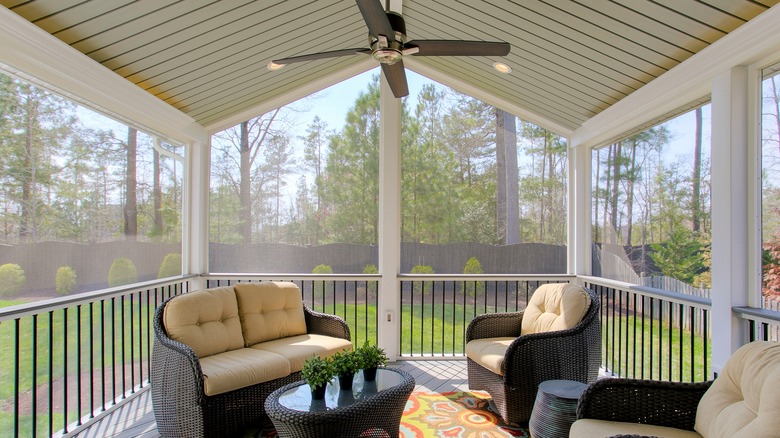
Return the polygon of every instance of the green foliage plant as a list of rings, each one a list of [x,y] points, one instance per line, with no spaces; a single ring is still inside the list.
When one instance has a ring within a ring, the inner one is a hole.
[[[413,290],[415,294],[419,294],[423,293],[427,295],[430,294],[432,286],[432,281],[413,281]],[[410,273],[415,274],[434,274],[435,272],[433,268],[428,265],[416,265],[411,269]]]
[[[705,269],[705,246],[698,234],[679,225],[664,243],[651,245],[654,252],[650,255],[657,267],[661,269],[663,275],[671,277],[690,285],[695,285],[696,276]]]
[[[362,346],[356,349],[355,353],[359,358],[360,364],[360,368],[371,368],[384,366],[387,362],[388,358],[384,350],[377,345],[370,345],[367,339]]]
[[[0,266],[0,296],[5,297],[16,295],[23,287],[26,281],[26,277],[23,269],[17,264],[8,263]]]
[[[465,265],[463,271],[464,274],[483,274],[484,272],[480,262],[476,257],[472,256],[468,260]],[[470,296],[475,296],[475,293],[484,293],[485,289],[485,282],[479,281],[466,281],[465,284],[466,293]]]
[[[55,289],[58,295],[66,295],[72,292],[77,283],[77,275],[75,270],[69,266],[61,266],[56,270],[55,281]]]
[[[129,258],[122,257],[114,260],[110,268],[108,279],[109,287],[116,287],[137,282],[137,271],[135,266]]]
[[[332,295],[333,290],[333,283],[328,281],[314,281],[314,294],[323,296],[323,297]],[[334,274],[331,266],[325,264],[321,264],[316,266],[312,270],[312,274]]]
[[[158,278],[165,278],[170,277],[177,276],[181,275],[182,258],[180,253],[170,253],[166,255],[161,264],[158,273]]]
[[[339,376],[353,374],[359,370],[362,366],[361,357],[353,351],[339,351],[332,356],[333,366],[335,374]]]
[[[379,272],[377,267],[373,264],[368,264],[364,266],[363,271],[364,274],[378,274]],[[368,282],[368,294],[375,297],[377,290],[377,282]]]
[[[312,389],[326,385],[333,377],[335,373],[331,358],[322,358],[316,355],[305,360],[302,369],[302,377]]]

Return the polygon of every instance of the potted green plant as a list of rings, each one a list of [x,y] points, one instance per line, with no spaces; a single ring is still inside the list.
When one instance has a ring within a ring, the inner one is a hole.
[[[361,365],[360,359],[356,353],[352,351],[342,351],[335,353],[332,357],[335,374],[339,376],[340,390],[351,390],[354,374],[360,369]]]
[[[365,381],[371,381],[375,380],[377,368],[386,364],[388,358],[384,350],[376,345],[369,345],[368,340],[366,340],[363,346],[357,349],[356,353],[360,358],[361,367],[363,370]]]
[[[313,399],[318,400],[324,399],[325,392],[327,385],[335,374],[333,364],[331,358],[322,358],[316,355],[304,361],[302,369],[302,376],[311,389]]]

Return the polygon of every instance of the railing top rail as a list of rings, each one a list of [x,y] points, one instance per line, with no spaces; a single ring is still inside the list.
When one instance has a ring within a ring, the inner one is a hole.
[[[155,280],[100,290],[44,300],[0,308],[0,322],[47,312],[94,302],[130,294],[140,291],[164,287],[181,283],[190,279],[197,278],[197,275],[185,275],[187,276],[172,277],[162,281]]]
[[[771,324],[776,324],[780,323],[780,312],[768,309],[762,309],[750,307],[743,307],[732,307],[732,311],[744,319],[757,320],[755,321]]]
[[[274,280],[278,281],[301,280],[346,281],[376,281],[382,278],[380,274],[306,274],[296,273],[264,274],[242,273],[211,273],[200,276],[207,280],[230,280],[234,281],[251,280]]]
[[[579,278],[586,282],[633,292],[646,296],[665,300],[681,304],[692,305],[709,310],[711,310],[712,300],[708,298],[668,291],[661,289],[613,280],[600,277],[584,276],[580,275]]]
[[[517,280],[536,281],[557,281],[563,279],[574,279],[577,275],[569,274],[410,274],[405,273],[396,275],[399,280],[414,281],[428,280],[437,281],[462,281],[466,280],[483,281],[513,281]]]

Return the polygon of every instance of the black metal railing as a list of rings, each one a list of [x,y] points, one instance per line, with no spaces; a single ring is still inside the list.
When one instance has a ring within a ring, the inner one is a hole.
[[[711,358],[710,337],[710,321],[711,303],[710,299],[592,277],[583,277],[585,284],[599,295],[601,302],[602,350],[602,367],[614,376],[671,381],[703,381],[709,379]]]
[[[149,384],[151,349],[153,336],[151,320],[156,306],[168,297],[189,291],[188,280],[182,277],[171,281],[142,283],[125,288],[116,288],[4,308],[0,309],[0,423],[0,429],[10,436],[50,436],[58,432],[65,434],[82,426],[132,394]]]
[[[312,310],[339,316],[345,319],[350,328],[353,345],[360,346],[367,340],[372,344],[377,344],[377,294],[380,275],[371,274],[361,275],[340,274],[332,275],[302,274],[272,275],[224,274],[211,274],[204,277],[208,288],[230,285],[241,282],[276,281],[290,281],[296,283],[301,290],[303,302]]]
[[[540,276],[527,275],[442,275],[404,274],[399,276],[400,286],[400,331],[399,336],[400,354],[403,358],[461,356],[465,353],[465,332],[468,324],[475,316],[486,313],[495,313],[515,311],[524,309],[536,288],[541,284],[559,282],[569,282],[575,276],[557,275]]]

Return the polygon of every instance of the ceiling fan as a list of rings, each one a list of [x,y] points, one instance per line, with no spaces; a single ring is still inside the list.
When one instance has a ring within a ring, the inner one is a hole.
[[[352,48],[291,57],[271,61],[268,65],[269,70],[275,70],[291,63],[358,54],[369,54],[379,62],[395,97],[400,98],[409,95],[402,57],[410,55],[417,56],[506,56],[510,51],[510,44],[503,42],[468,41],[460,40],[407,40],[404,18],[396,12],[386,12],[379,0],[355,0],[369,31],[369,48]]]

